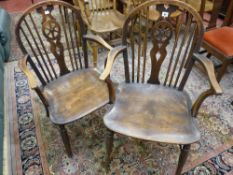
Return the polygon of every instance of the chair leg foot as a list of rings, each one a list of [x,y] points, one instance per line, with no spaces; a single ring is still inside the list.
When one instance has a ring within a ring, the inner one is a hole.
[[[184,165],[188,156],[188,155],[190,148],[191,145],[190,144],[188,145],[183,145],[183,148],[182,146],[181,151],[179,159],[178,164],[175,175],[180,175],[182,171]]]
[[[108,130],[108,132],[106,136],[106,140],[105,145],[106,143],[106,156],[104,164],[105,164],[105,168],[107,172],[110,171],[111,155],[112,154],[113,142],[114,132],[110,130]]]
[[[72,154],[70,142],[69,137],[67,133],[67,131],[64,125],[60,125],[59,128],[60,126],[60,133],[65,147],[68,157],[72,158],[73,154]]]

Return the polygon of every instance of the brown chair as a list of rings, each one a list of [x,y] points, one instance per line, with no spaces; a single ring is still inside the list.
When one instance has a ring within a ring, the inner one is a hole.
[[[123,52],[125,83],[120,84],[114,105],[110,112],[104,116],[104,123],[109,130],[109,134],[106,140],[107,153],[106,160],[106,165],[109,169],[109,164],[112,156],[113,136],[115,132],[128,136],[144,140],[176,144],[180,145],[181,151],[176,174],[181,174],[182,169],[188,154],[191,144],[199,140],[201,136],[197,126],[194,120],[203,101],[210,95],[223,93],[215,77],[213,63],[204,57],[201,57],[198,53],[204,31],[201,17],[196,11],[185,3],[175,0],[152,0],[144,3],[134,9],[128,16],[124,25],[122,42],[124,47],[127,48]],[[200,63],[207,73],[211,87],[199,96],[193,105],[187,93],[183,90],[193,66],[196,61]],[[108,58],[105,70],[100,77],[103,81],[108,78],[116,55]],[[150,21],[148,9],[155,9],[160,15],[159,19]],[[173,13],[177,13],[179,11],[179,17],[173,17]]]
[[[232,63],[233,61],[233,28],[226,25],[230,25],[232,21],[233,3],[233,1],[231,1],[227,11],[227,14],[225,18],[224,23],[222,27],[213,29],[206,32],[204,34],[202,46],[208,53],[209,56],[213,55],[215,57],[220,61],[222,62],[222,64],[219,69],[218,72],[217,77],[218,81],[220,81],[227,69],[228,65]]]
[[[65,125],[83,117],[95,110],[103,106],[111,101],[111,83],[110,79],[103,81],[99,80],[99,71],[90,64],[87,52],[87,43],[86,38],[96,42],[111,50],[109,54],[115,52],[104,40],[97,36],[84,35],[86,31],[81,16],[80,10],[65,2],[52,0],[53,1],[44,1],[34,5],[27,10],[18,21],[16,28],[16,37],[21,49],[26,56],[18,62],[21,69],[27,77],[31,88],[37,93],[46,108],[47,114],[53,123],[59,126],[62,139],[69,157],[71,157],[72,153],[69,138],[66,130]],[[76,32],[76,20],[80,27],[80,31]]]
[[[218,16],[219,13],[223,2],[223,0],[181,0],[187,2],[189,4],[197,10],[204,19],[204,12],[207,12],[211,14],[210,19],[209,19],[207,28],[211,28],[216,27],[216,24]]]
[[[95,34],[98,34],[104,37],[105,40],[112,45],[117,43],[117,41],[112,38],[113,31],[115,33],[120,30],[120,36],[118,37],[121,37],[121,32],[125,18],[125,16],[116,9],[116,0],[73,0],[74,4],[81,9],[82,16],[84,20],[85,23],[90,31]],[[98,49],[96,45],[92,45],[93,53],[94,64],[97,65],[96,60],[98,53]]]

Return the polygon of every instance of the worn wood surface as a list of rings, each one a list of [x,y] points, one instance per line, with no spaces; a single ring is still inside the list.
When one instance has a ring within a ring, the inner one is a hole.
[[[188,96],[184,93],[171,88],[166,88],[160,85],[142,84],[124,84],[119,87],[119,93],[117,96],[116,101],[112,110],[105,116],[104,121],[105,125],[110,129],[116,132],[129,136],[145,140],[179,144],[186,144],[194,142],[200,139],[200,133],[194,123],[191,114],[191,102]]]
[[[123,54],[125,75],[125,84],[121,84],[113,108],[104,118],[105,125],[111,130],[118,133],[144,140],[177,144],[181,144],[181,153],[175,175],[181,174],[191,143],[198,141],[200,138],[200,133],[193,119],[196,115],[192,109],[198,110],[202,102],[210,95],[221,92],[215,76],[210,62],[202,62],[210,78],[212,85],[208,91],[200,97],[193,107],[188,96],[183,90],[196,59],[192,56],[199,51],[204,30],[201,17],[195,9],[183,2],[174,0],[151,0],[140,4],[130,12],[123,27],[123,46],[127,46],[127,50],[123,50]],[[108,144],[112,145],[112,134],[107,140],[106,146],[107,150],[106,161],[111,161],[111,149]],[[105,77],[109,74],[116,55],[112,55],[108,60],[111,60],[105,70],[107,73]],[[152,18],[152,12],[157,15]]]
[[[73,72],[61,77],[54,81],[44,87],[43,92],[48,102],[49,107],[50,117],[53,122],[57,124],[63,124],[71,122],[80,118],[106,104],[109,102],[108,88],[105,82],[99,80],[99,74],[96,70],[92,69],[87,69],[79,71]]]
[[[26,56],[19,61],[19,66],[28,78],[31,88],[35,90],[37,94],[45,106],[47,114],[54,124],[60,125],[60,133],[68,155],[70,158],[72,155],[71,146],[67,132],[64,125],[79,119],[109,102],[111,98],[110,95],[114,95],[111,84],[111,80],[105,81],[101,81],[99,78],[100,73],[96,70],[89,68],[86,39],[83,37],[86,33],[86,29],[82,19],[80,10],[65,2],[52,0],[38,3],[33,6],[26,11],[19,20],[16,27],[16,37],[21,49]],[[99,44],[104,41],[98,38]],[[34,16],[38,16],[36,22]]]

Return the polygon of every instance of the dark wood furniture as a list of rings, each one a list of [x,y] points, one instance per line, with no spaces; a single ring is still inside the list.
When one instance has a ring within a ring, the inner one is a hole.
[[[128,48],[123,51],[123,55],[125,75],[125,83],[120,84],[112,110],[104,116],[104,123],[110,131],[106,140],[107,155],[106,158],[106,168],[109,168],[114,137],[114,132],[144,140],[176,144],[180,145],[181,150],[176,175],[181,174],[183,166],[187,157],[191,144],[199,140],[201,136],[193,117],[196,117],[199,108],[203,101],[210,95],[223,93],[216,79],[212,62],[206,58],[199,55],[198,52],[204,31],[201,17],[196,11],[185,3],[174,0],[152,0],[144,3],[135,8],[128,16],[123,27],[123,36],[122,40],[123,46]],[[187,93],[183,90],[193,66],[196,61],[200,63],[207,73],[211,87],[199,96],[193,105]],[[106,68],[100,77],[103,81],[108,77],[117,55],[113,55],[107,59]],[[153,19],[148,15],[153,10],[160,14],[159,19]],[[174,15],[174,13],[179,14],[179,16]]]
[[[27,77],[31,88],[37,92],[47,111],[47,114],[53,123],[59,126],[62,139],[66,149],[68,156],[72,156],[71,146],[65,125],[81,118],[111,101],[111,83],[110,79],[103,81],[99,80],[99,71],[90,64],[87,52],[87,39],[95,41],[110,50],[110,54],[115,51],[101,38],[97,36],[85,35],[86,31],[81,15],[80,10],[65,2],[52,0],[53,1],[44,1],[34,5],[25,12],[19,20],[16,27],[16,37],[21,49],[26,56],[18,62],[21,69]],[[80,30],[77,32],[76,24],[78,24]]]
[[[222,4],[223,4],[223,0],[180,0],[189,4],[193,7],[199,12],[202,17],[204,17],[204,12],[207,12],[211,14],[210,21],[209,19],[207,28],[211,28],[216,27],[216,24],[219,12],[220,12]],[[146,2],[143,0],[117,0],[121,7],[123,6],[123,10],[125,14],[127,14],[136,6],[141,3]]]
[[[208,27],[207,27],[208,29],[216,27],[217,23],[217,21],[219,14],[220,11],[223,3],[223,0],[213,0],[213,8],[211,12],[211,17],[209,21]]]
[[[210,13],[210,20],[209,18],[207,29],[216,27],[217,20],[219,12],[220,12],[223,1],[224,0],[181,0],[185,2],[186,2],[196,9],[199,12],[203,19],[204,19],[204,13],[206,12]]]
[[[202,47],[208,52],[208,56],[212,55],[222,62],[222,64],[219,69],[218,72],[217,77],[218,81],[220,81],[226,71],[227,68],[229,64],[233,62],[233,28],[229,26],[227,26],[231,24],[233,16],[233,1],[231,1],[229,5],[225,19],[222,27],[210,30],[206,32],[205,32],[203,40]]]
[[[73,0],[74,4],[81,9],[83,19],[84,19],[85,23],[90,31],[95,34],[98,34],[102,36],[105,36],[105,40],[107,40],[112,46],[112,44],[116,44],[112,37],[113,32],[120,31],[121,34],[121,32],[125,18],[125,16],[116,9],[116,0]],[[94,63],[95,63],[96,66],[96,60],[98,53],[98,49],[96,45],[92,45]],[[106,35],[108,36],[106,39]]]
[[[223,0],[222,6],[219,14],[220,16],[225,17],[226,15],[227,10],[231,0]]]

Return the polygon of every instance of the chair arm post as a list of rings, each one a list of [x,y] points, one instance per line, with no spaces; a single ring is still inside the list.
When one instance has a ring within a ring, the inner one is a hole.
[[[191,113],[193,117],[196,117],[200,107],[203,102],[208,96],[213,95],[215,94],[213,90],[214,89],[209,89],[200,94],[199,96],[194,103],[191,110]]]
[[[200,63],[204,68],[208,76],[211,87],[211,88],[207,90],[202,93],[201,94],[194,103],[191,110],[193,118],[194,117],[196,117],[199,109],[204,100],[209,96],[214,94],[218,95],[222,94],[222,90],[218,82],[214,72],[214,67],[212,62],[205,57],[202,56],[198,54],[194,54],[194,59]]]
[[[111,49],[109,53],[108,52],[107,62],[105,68],[103,72],[100,76],[101,81],[102,80],[106,80],[106,79],[110,74],[113,64],[116,58],[122,51],[126,49],[126,46],[118,46],[116,47]]]
[[[194,54],[194,59],[200,63],[201,65],[205,70],[208,76],[209,81],[212,89],[214,90],[215,94],[222,94],[222,90],[216,77],[213,64],[210,60],[203,56],[199,54],[194,53],[196,54]]]
[[[27,61],[29,57],[29,55],[27,55],[18,61],[18,65],[22,72],[25,74],[28,79],[29,85],[31,89],[35,89],[37,86],[36,80],[35,79],[33,75],[29,69],[28,69],[27,65]]]
[[[26,56],[19,60],[18,65],[21,70],[26,76],[28,80],[30,88],[36,91],[37,94],[43,103],[46,109],[47,114],[48,116],[48,103],[46,99],[38,86],[37,82],[36,84],[36,80],[35,78],[31,72],[28,68],[27,65],[27,61],[29,57],[29,55],[26,55]]]

